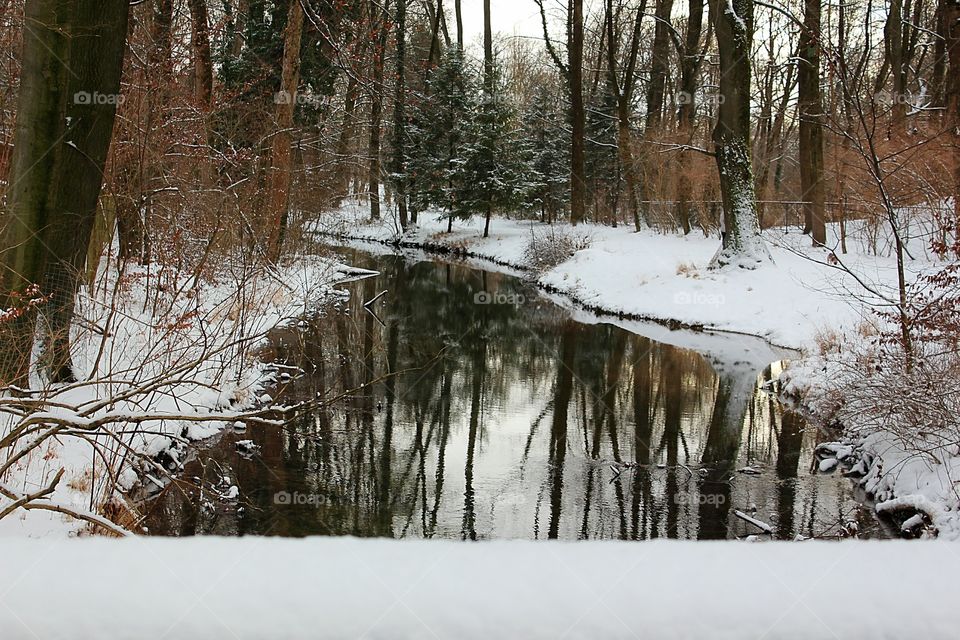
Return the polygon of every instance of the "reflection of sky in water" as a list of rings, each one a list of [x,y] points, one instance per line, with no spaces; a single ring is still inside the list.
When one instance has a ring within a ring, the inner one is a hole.
[[[381,271],[382,276],[350,285],[354,294],[345,312],[328,315],[303,332],[286,332],[275,340],[277,357],[311,371],[281,392],[289,399],[368,384],[362,392],[332,410],[297,421],[295,436],[257,427],[242,435],[263,446],[259,459],[244,459],[235,452],[232,433],[198,457],[215,460],[224,470],[206,476],[212,483],[226,473],[241,487],[243,510],[227,503],[200,512],[172,494],[160,500],[150,526],[156,533],[258,533],[288,535],[337,534],[459,538],[704,538],[741,536],[758,532],[732,514],[734,510],[748,511],[779,528],[778,536],[833,534],[845,520],[858,520],[861,529],[876,529],[866,510],[859,510],[848,480],[811,473],[815,434],[758,388],[758,372],[741,366],[715,366],[697,353],[650,340],[606,324],[580,325],[515,278],[433,263],[406,264],[396,257],[373,258],[360,253],[349,261]],[[319,505],[274,505],[278,490],[323,495]],[[479,290],[525,298],[524,304],[474,304]],[[362,309],[362,303],[386,288],[391,292],[375,308],[384,325]],[[381,379],[388,370],[400,371],[396,379]],[[201,475],[196,462],[187,474]]]

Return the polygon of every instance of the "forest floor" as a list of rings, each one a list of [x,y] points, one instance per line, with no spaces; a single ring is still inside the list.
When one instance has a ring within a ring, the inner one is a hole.
[[[721,241],[697,231],[685,236],[587,224],[576,226],[494,218],[489,238],[482,238],[483,220],[455,221],[451,234],[437,215],[421,214],[419,225],[400,235],[391,222],[368,223],[364,206],[347,206],[324,220],[319,232],[340,237],[458,254],[488,261],[487,268],[507,268],[527,272],[540,288],[560,294],[569,302],[606,315],[636,317],[666,324],[750,334],[799,351],[782,378],[787,393],[809,417],[825,425],[834,419],[837,401],[834,380],[841,370],[855,370],[857,358],[886,324],[876,311],[889,307],[875,293],[896,299],[896,263],[890,242],[881,229],[871,229],[857,222],[847,224],[847,254],[839,250],[838,225],[829,226],[828,236],[843,270],[825,249],[815,249],[798,228],[764,231],[773,261],[753,270],[730,267],[714,272],[708,267]],[[877,511],[892,515],[908,534],[960,540],[960,498],[955,487],[960,479],[960,454],[955,447],[921,453],[894,435],[903,425],[889,425],[889,430],[863,424],[852,414],[837,433],[840,440],[822,447],[823,468],[856,475],[857,481],[877,502]],[[908,284],[936,270],[940,264],[929,252],[928,239],[918,232],[906,242],[911,257],[905,266]],[[544,266],[541,259],[551,246],[559,248],[559,256]]]
[[[271,403],[262,391],[279,373],[260,360],[258,351],[270,330],[312,312],[337,297],[336,284],[352,277],[357,271],[321,257],[301,256],[272,269],[220,266],[213,275],[199,278],[154,265],[128,268],[119,279],[115,269],[102,269],[94,287],[84,286],[78,296],[78,322],[74,322],[73,341],[74,366],[81,380],[77,384],[49,386],[35,376],[30,388],[43,390],[49,400],[63,405],[49,411],[80,424],[108,414],[207,416],[201,422],[188,419],[146,420],[135,429],[122,419],[105,426],[98,436],[81,432],[58,435],[23,459],[2,481],[11,490],[29,494],[47,485],[62,467],[66,474],[47,501],[89,514],[112,499],[113,475],[120,490],[127,491],[144,484],[161,484],[163,474],[178,470],[190,443],[205,439],[236,423],[231,417]],[[89,529],[87,524],[49,511],[25,511],[21,509],[0,520],[0,536],[61,537]],[[0,436],[9,432],[13,417],[0,413]]]
[[[922,638],[933,640],[956,638],[956,577],[960,571],[960,558],[954,545],[934,542],[792,542],[753,544],[702,541],[592,542],[509,541],[476,543],[434,540],[408,541],[337,538],[279,539],[247,536],[242,538],[35,540],[5,540],[0,583],[0,625],[5,640],[45,638],[192,638],[240,640],[270,638],[526,638],[715,638],[744,639]]]

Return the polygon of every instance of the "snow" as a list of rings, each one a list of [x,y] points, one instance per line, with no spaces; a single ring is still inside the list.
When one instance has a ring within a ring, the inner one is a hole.
[[[63,404],[30,414],[30,421],[44,427],[45,420],[69,421],[78,430],[100,427],[95,432],[61,433],[15,465],[2,480],[6,489],[20,496],[46,487],[62,467],[65,476],[44,503],[73,507],[103,504],[111,499],[107,472],[99,462],[93,472],[94,451],[87,438],[97,440],[109,453],[119,490],[131,490],[143,477],[160,487],[162,474],[178,467],[189,443],[209,437],[246,416],[244,412],[271,400],[262,390],[276,372],[256,359],[254,348],[268,330],[299,317],[338,296],[336,283],[363,276],[364,272],[318,256],[298,256],[282,266],[256,270],[224,263],[213,277],[201,280],[154,265],[130,268],[118,279],[115,265],[104,266],[93,290],[85,286],[78,297],[78,313],[85,321],[74,325],[73,357],[81,382],[47,389],[47,401]],[[0,536],[66,536],[85,529],[84,523],[50,511],[25,511],[20,509],[0,520]],[[14,419],[9,409],[0,413],[0,438],[9,433]],[[44,389],[44,383],[34,374],[31,389]],[[170,461],[165,470],[157,461],[162,454]],[[0,512],[9,505],[10,498],[0,497]]]
[[[796,230],[774,229],[763,233],[774,262],[762,261],[752,269],[727,268],[715,271],[708,268],[720,245],[719,237],[705,237],[697,231],[685,236],[588,224],[550,226],[535,222],[494,218],[489,238],[482,238],[482,218],[455,222],[453,232],[445,234],[446,224],[431,213],[421,213],[420,225],[399,238],[404,246],[452,251],[514,269],[528,270],[525,251],[533,234],[547,234],[553,229],[589,237],[589,247],[576,252],[571,258],[536,276],[537,285],[568,297],[586,307],[611,314],[759,336],[779,346],[799,349],[811,346],[819,333],[857,326],[864,316],[863,305],[850,294],[861,290],[852,277],[826,263],[827,251],[810,247],[810,238]],[[392,220],[370,225],[363,206],[348,206],[321,219],[317,232],[360,240],[395,242],[399,237]],[[892,288],[896,282],[895,260],[881,250],[879,256],[869,254],[864,242],[849,240],[850,253],[839,257],[859,276]],[[912,275],[927,271],[931,262],[919,258],[908,266]],[[848,231],[853,237],[855,224],[849,223]],[[831,225],[834,245],[838,230]]]
[[[5,540],[5,557],[0,569],[0,624],[4,640],[126,638],[282,639],[345,638],[662,638],[796,639],[823,638],[956,638],[955,582],[960,560],[952,545],[934,542],[792,542],[748,544],[674,541],[570,543],[517,541],[476,543],[312,538],[297,540],[251,537],[236,539],[214,538],[45,541]]]
[[[821,471],[844,469],[876,503],[875,510],[882,514],[919,512],[927,516],[938,537],[949,540],[960,540],[960,503],[956,491],[956,480],[960,475],[960,458],[955,447],[932,446],[922,453],[908,445],[892,431],[878,430],[873,424],[861,425],[856,414],[848,411],[844,415],[842,441],[823,443],[817,447]],[[833,386],[849,368],[848,358],[852,358],[853,349],[847,349],[840,353],[810,355],[795,363],[781,375],[784,395],[796,401],[807,413],[821,420],[834,419],[839,401],[832,391]],[[841,339],[847,341],[857,340],[853,335]]]

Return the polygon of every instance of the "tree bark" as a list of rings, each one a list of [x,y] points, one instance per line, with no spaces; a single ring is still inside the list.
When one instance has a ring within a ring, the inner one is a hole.
[[[193,52],[195,97],[198,104],[205,112],[210,110],[212,99],[213,73],[212,68],[209,29],[209,23],[206,0],[188,0],[191,17],[191,43]]]
[[[700,45],[702,30],[704,0],[689,0],[687,28],[681,64],[680,101],[678,120],[681,141],[685,144],[691,145],[695,127],[697,80],[701,64]],[[684,234],[689,234],[692,228],[689,203],[691,181],[687,175],[690,151],[681,151],[679,156],[678,207],[678,217]]]
[[[406,18],[407,0],[397,0],[396,19],[396,74],[394,112],[394,141],[393,166],[395,199],[397,203],[400,225],[402,230],[406,230],[408,225],[407,210],[405,164],[406,126],[405,104],[406,100],[405,74],[406,54]]]
[[[388,30],[388,3],[384,3],[382,10],[378,9],[379,5],[376,0],[371,0],[370,5],[371,15],[375,17],[379,11],[378,26],[378,38],[373,55],[373,69],[371,105],[371,118],[368,147],[369,163],[369,174],[368,178],[370,205],[370,215],[372,220],[378,220],[381,215],[380,188],[382,112],[384,88],[384,59],[386,50]]]
[[[463,26],[462,15],[461,0],[455,0],[456,34],[457,32],[457,44],[460,50],[463,51]]]
[[[23,69],[9,197],[0,244],[0,263],[4,308],[23,307],[23,293],[32,285],[39,285],[39,294],[47,298],[46,304],[40,305],[44,319],[46,364],[51,382],[63,382],[75,379],[70,356],[70,324],[92,229],[117,108],[129,8],[127,0],[78,0],[72,4],[50,0],[31,0],[25,7],[25,19],[35,27],[24,32]],[[0,328],[0,382],[21,384],[27,380],[36,317],[34,305]]]
[[[583,221],[585,212],[585,111],[583,93],[583,59],[584,27],[583,0],[570,0],[571,6],[568,58],[569,84],[571,103],[572,136],[571,147],[571,223],[575,225]]]
[[[271,152],[271,165],[267,209],[270,219],[270,234],[267,250],[267,259],[276,263],[280,257],[286,232],[292,169],[292,142],[291,131],[297,99],[297,91],[301,58],[300,54],[304,17],[304,12],[299,0],[291,0],[285,29],[280,91],[277,95],[277,129],[272,139]]]
[[[721,249],[712,262],[712,267],[721,267],[732,264],[745,268],[755,267],[758,262],[770,259],[760,234],[751,161],[750,121],[751,73],[750,49],[753,33],[753,0],[710,0],[710,11],[715,30],[719,57],[719,85],[721,98],[713,138],[720,182],[725,230]]]
[[[820,83],[821,0],[804,0],[804,25],[800,35],[798,79],[799,140],[799,159],[805,233],[811,233],[814,246],[826,244],[824,163],[823,110]]]
[[[630,124],[630,114],[635,81],[635,71],[639,50],[642,20],[646,5],[646,0],[642,1],[635,16],[627,64],[622,82],[619,76],[614,35],[614,14],[613,0],[607,0],[605,22],[607,43],[607,66],[608,82],[617,100],[617,136],[618,156],[626,187],[628,203],[636,231],[640,231],[648,223],[643,216],[638,200],[636,170],[634,162]]]
[[[960,0],[945,0],[947,7],[945,14],[945,32],[947,36],[946,46],[949,59],[949,73],[945,93],[948,123],[951,123],[954,141],[953,149],[954,161],[954,191],[953,196],[954,204],[955,222],[960,230]]]

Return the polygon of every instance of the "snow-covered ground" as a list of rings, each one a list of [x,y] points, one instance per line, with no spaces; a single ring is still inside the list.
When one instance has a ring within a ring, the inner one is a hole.
[[[6,540],[0,568],[0,626],[4,640],[135,638],[270,639],[357,638],[526,638],[717,638],[742,639],[923,638],[927,640],[956,639],[955,599],[960,557],[954,546],[942,543],[874,542],[731,543],[674,541],[567,543],[522,541],[473,543],[312,538],[297,540],[247,537],[236,539],[215,538],[48,541]]]
[[[956,487],[960,481],[960,453],[950,433],[955,433],[956,422],[933,428],[924,421],[918,433],[911,433],[909,425],[903,425],[889,404],[905,401],[896,388],[883,395],[876,391],[876,382],[865,382],[864,378],[872,374],[857,360],[857,353],[863,351],[855,335],[846,337],[848,348],[821,354],[810,354],[783,373],[784,394],[797,402],[809,413],[819,418],[839,421],[844,426],[839,441],[822,443],[818,449],[822,469],[834,468],[849,475],[875,500],[877,512],[893,515],[907,535],[960,540],[960,497]],[[865,404],[880,407],[879,413],[890,415],[876,421],[876,412],[862,410]],[[918,389],[919,395],[928,394],[930,404],[937,390]],[[938,386],[953,385],[951,380],[940,380]],[[955,388],[949,386],[944,393],[955,393]],[[955,405],[958,398],[949,400]]]
[[[115,486],[127,491],[142,481],[158,483],[163,474],[177,469],[188,444],[215,434],[246,411],[270,403],[260,394],[274,373],[257,358],[256,347],[268,330],[317,308],[335,294],[335,284],[351,277],[355,270],[324,258],[302,255],[275,269],[222,265],[202,279],[151,267],[130,268],[119,278],[105,267],[93,288],[85,287],[78,297],[78,314],[83,321],[75,323],[73,342],[74,363],[80,383],[50,387],[35,377],[30,387],[43,390],[51,417],[81,425],[116,416],[94,433],[71,428],[57,433],[0,478],[5,489],[17,495],[31,494],[47,486],[62,468],[65,472],[55,491],[41,502],[50,505],[62,505],[79,512],[95,512],[112,497]],[[62,536],[79,531],[88,524],[53,512],[16,510],[0,520],[0,536]],[[15,400],[7,399],[0,416],[0,440],[21,420],[11,414]],[[48,427],[41,423],[37,432],[8,448],[0,465]],[[143,415],[187,417],[138,421]],[[10,498],[0,496],[0,512],[10,503]]]
[[[796,229],[765,232],[774,262],[753,270],[729,268],[714,272],[706,269],[719,247],[719,237],[704,237],[699,230],[684,236],[588,224],[575,227],[496,218],[492,221],[490,238],[482,238],[483,220],[455,221],[452,233],[446,233],[446,223],[432,213],[422,213],[419,225],[400,236],[392,219],[370,225],[365,206],[347,206],[320,219],[316,228],[321,232],[351,238],[454,251],[518,269],[532,267],[525,253],[533,236],[568,235],[589,245],[561,263],[536,275],[539,286],[565,295],[594,310],[640,318],[756,335],[782,347],[808,348],[820,332],[856,326],[864,317],[864,292],[853,277],[827,263],[827,251],[811,249],[809,238]],[[849,240],[849,254],[838,256],[857,276],[881,287],[892,287],[896,281],[895,262],[881,242],[876,256],[870,254],[866,241]],[[917,260],[907,265],[912,275],[928,271],[931,262],[922,255],[923,241],[915,239]]]

